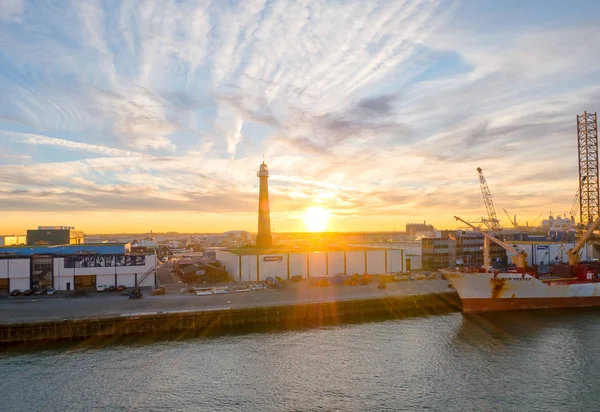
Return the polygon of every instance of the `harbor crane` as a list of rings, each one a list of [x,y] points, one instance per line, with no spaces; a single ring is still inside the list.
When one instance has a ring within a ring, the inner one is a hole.
[[[506,209],[503,209],[503,210],[511,223],[514,227],[514,228],[518,228],[518,225],[516,220],[516,216],[515,214],[514,219],[512,218],[511,217]]]
[[[478,167],[477,170],[479,177],[480,183],[480,187],[485,206],[487,210],[489,225],[493,232],[499,231],[502,229],[497,216],[491,193],[481,167]]]
[[[512,263],[514,263],[518,271],[525,271],[527,264],[527,253],[523,251],[519,251],[511,245],[508,244],[481,230],[468,222],[457,216],[454,216],[455,219],[464,223],[469,226],[475,231],[481,233],[484,237],[484,266],[486,270],[491,266],[490,259],[490,241],[497,244],[506,250],[514,254],[512,258]]]
[[[541,213],[537,218],[533,220],[530,227],[529,221],[528,223],[526,220],[526,226],[529,228],[533,228],[535,223],[537,222],[542,215]]]
[[[557,261],[562,262],[565,250],[566,236],[569,228],[570,230],[574,226],[570,226],[565,233],[562,238],[559,247],[557,255]],[[575,216],[579,203],[579,188],[574,197],[569,213],[567,217]]]
[[[593,236],[593,232],[600,227],[600,219],[599,217],[585,233],[581,238],[577,244],[571,249],[567,251],[568,258],[569,262],[569,266],[576,267],[579,262],[579,253],[585,245],[589,239]]]

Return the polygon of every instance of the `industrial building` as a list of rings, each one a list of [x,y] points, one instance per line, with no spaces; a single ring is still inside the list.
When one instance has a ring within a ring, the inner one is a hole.
[[[86,245],[34,246],[20,246],[0,247],[0,290],[7,291],[16,289],[20,290],[40,288],[52,288],[59,290],[95,289],[97,285],[117,286],[122,285],[129,287],[155,286],[156,270],[156,256],[152,254],[137,254],[129,253],[130,248],[129,244],[84,244]]]
[[[306,279],[319,276],[366,274],[376,275],[389,273],[406,271],[411,264],[403,249],[370,249],[348,248],[343,250],[335,249],[314,251],[300,251],[296,249],[279,249],[263,250],[259,249],[217,250],[216,255],[217,259],[226,270],[231,278],[240,281],[263,281],[270,277],[279,277],[283,279],[290,279],[294,276],[299,275]]]
[[[422,238],[422,265],[423,269],[433,270],[456,266],[472,266],[479,267],[483,265],[483,256],[484,236],[480,233],[473,231],[437,231],[435,238]],[[503,248],[496,244],[492,244],[490,256],[493,263],[497,262],[502,264],[506,264],[506,254]]]
[[[12,234],[14,235],[1,235],[0,238],[0,246],[26,245],[26,236],[24,235],[16,235]]]
[[[76,231],[74,227],[64,226],[39,226],[38,229],[27,230],[27,245],[58,245],[79,244],[83,244],[85,237],[84,233],[80,231]]]
[[[409,223],[405,225],[406,234],[412,237],[428,236],[435,231],[434,225],[428,224],[424,221],[423,223]]]

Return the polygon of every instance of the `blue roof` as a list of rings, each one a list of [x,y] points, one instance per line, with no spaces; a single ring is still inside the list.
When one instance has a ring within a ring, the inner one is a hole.
[[[105,254],[121,254],[126,253],[125,244],[74,244],[72,245],[58,245],[52,246],[44,245],[12,246],[0,247],[0,253],[5,253],[26,256],[36,254],[59,255],[67,255],[86,252]]]

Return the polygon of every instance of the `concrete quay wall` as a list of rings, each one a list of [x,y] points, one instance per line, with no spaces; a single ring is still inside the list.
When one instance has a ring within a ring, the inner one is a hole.
[[[187,331],[200,335],[204,333],[227,333],[258,326],[290,329],[356,321],[373,316],[396,318],[408,316],[441,314],[462,310],[457,293],[439,293],[406,296],[337,301],[275,306],[173,312],[114,317],[101,317],[47,322],[0,325],[0,346],[48,341],[81,340],[140,334],[159,334]]]

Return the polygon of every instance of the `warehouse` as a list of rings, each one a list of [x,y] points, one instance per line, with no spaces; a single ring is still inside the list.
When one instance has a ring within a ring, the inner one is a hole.
[[[53,288],[57,290],[95,289],[96,285],[139,287],[155,285],[156,259],[155,254],[134,254],[128,253],[128,244],[86,244],[79,245],[8,247],[0,248],[0,290],[7,291],[16,289],[20,290],[40,288]]]
[[[406,257],[403,249],[376,249],[354,248],[336,249],[317,251],[300,251],[296,249],[285,250],[281,249],[262,250],[249,248],[249,249],[216,250],[216,258],[225,268],[232,279],[243,281],[263,281],[270,277],[279,277],[283,279],[289,279],[293,276],[300,275],[305,278],[343,274],[347,275],[358,274],[370,274],[374,275],[406,271]]]

